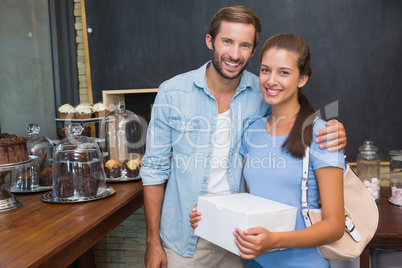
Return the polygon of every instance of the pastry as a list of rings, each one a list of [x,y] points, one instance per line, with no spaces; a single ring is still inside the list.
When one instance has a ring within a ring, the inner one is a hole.
[[[39,185],[42,186],[52,186],[52,168],[50,167],[45,167],[44,169],[40,171],[39,176]]]
[[[119,178],[121,175],[121,169],[122,165],[119,161],[114,159],[111,159],[107,161],[105,165],[105,172],[107,177],[110,178]]]
[[[142,162],[138,159],[133,159],[135,160],[125,160],[122,164],[122,169],[126,169],[127,173],[127,177],[131,177],[133,178],[138,176],[139,175],[139,171],[141,163]]]
[[[93,110],[95,114],[95,117],[104,117],[109,111],[103,103],[97,103],[93,106]]]
[[[88,174],[88,176],[77,177],[75,181],[76,185],[77,194],[82,197],[96,197],[98,191],[99,183],[100,181],[95,178],[94,177],[94,176]]]
[[[74,197],[74,183],[72,177],[68,177],[70,178],[57,178],[53,186],[53,190],[55,198],[70,198]]]
[[[78,109],[76,107],[75,111],[75,115],[76,119],[88,119],[92,117],[92,109],[89,107],[86,107]]]
[[[64,119],[72,119],[74,117],[74,113],[75,113],[74,107],[69,104],[65,104],[61,106],[58,109],[59,114],[59,118]]]
[[[21,162],[29,160],[28,152],[27,147],[27,142],[25,137],[6,133],[0,133],[0,165],[4,164],[8,164]]]

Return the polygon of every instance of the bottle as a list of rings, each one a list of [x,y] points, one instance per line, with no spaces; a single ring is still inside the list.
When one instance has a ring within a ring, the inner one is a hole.
[[[378,153],[378,147],[374,146],[372,141],[364,141],[363,145],[358,148],[359,152],[357,156],[357,174],[363,182],[372,196],[374,200],[378,203],[380,200],[380,157]]]

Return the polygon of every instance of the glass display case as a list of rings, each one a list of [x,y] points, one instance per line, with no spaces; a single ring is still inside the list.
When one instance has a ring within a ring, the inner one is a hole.
[[[103,162],[107,179],[107,181],[127,181],[140,179],[139,175],[139,171],[142,164],[142,158],[144,154],[145,146],[146,129],[147,123],[143,118],[126,109],[125,108],[125,102],[120,100],[115,102],[115,107],[114,111],[107,114],[102,120],[100,130],[100,145],[103,156]]]
[[[63,202],[65,201],[78,202],[86,200],[91,200],[104,195],[108,189],[106,185],[101,153],[98,144],[91,138],[85,136],[81,136],[82,128],[81,124],[73,123],[68,128],[69,136],[59,142],[55,148],[52,167],[53,171],[52,177],[53,181],[52,197],[55,202]]]
[[[39,158],[38,170],[39,186],[52,186],[52,161],[54,146],[53,142],[49,139],[40,135],[39,137],[40,127],[38,124],[30,124],[26,127],[28,136],[26,137],[27,141],[27,147],[29,155],[38,156]]]

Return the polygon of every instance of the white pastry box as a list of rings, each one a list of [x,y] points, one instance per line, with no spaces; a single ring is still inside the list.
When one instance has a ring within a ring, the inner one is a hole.
[[[198,210],[202,212],[202,218],[195,230],[195,234],[221,247],[238,255],[239,250],[234,241],[235,237],[233,234],[236,226],[243,230],[254,227],[263,227],[273,232],[294,231],[295,227],[297,211],[296,207],[291,206],[264,198],[246,193],[239,193],[239,194],[200,196],[198,199]]]

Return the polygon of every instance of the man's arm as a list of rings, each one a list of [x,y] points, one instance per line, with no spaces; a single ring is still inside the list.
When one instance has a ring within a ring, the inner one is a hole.
[[[336,120],[331,120],[326,123],[327,127],[320,130],[316,132],[317,139],[316,137],[316,143],[318,143],[321,149],[328,148],[328,151],[335,151],[342,150],[346,147],[347,143],[347,141],[346,132],[344,127],[343,124]],[[325,142],[321,144],[320,145],[321,142]]]
[[[167,266],[167,259],[164,251],[162,248],[159,235],[162,205],[164,194],[164,183],[169,179],[170,173],[169,161],[171,156],[172,144],[170,132],[170,128],[168,124],[169,108],[168,102],[162,86],[162,84],[155,99],[150,122],[148,126],[147,136],[146,151],[143,160],[143,165],[140,170],[140,174],[143,182],[144,204],[147,228],[147,248],[144,262],[146,268],[158,268]]]
[[[152,268],[167,267],[167,261],[166,256],[161,246],[159,235],[160,219],[163,196],[164,196],[164,184],[154,185],[145,186],[143,191],[144,195],[144,203],[145,215],[147,224],[146,228],[147,234],[147,245],[144,263],[146,267]]]

